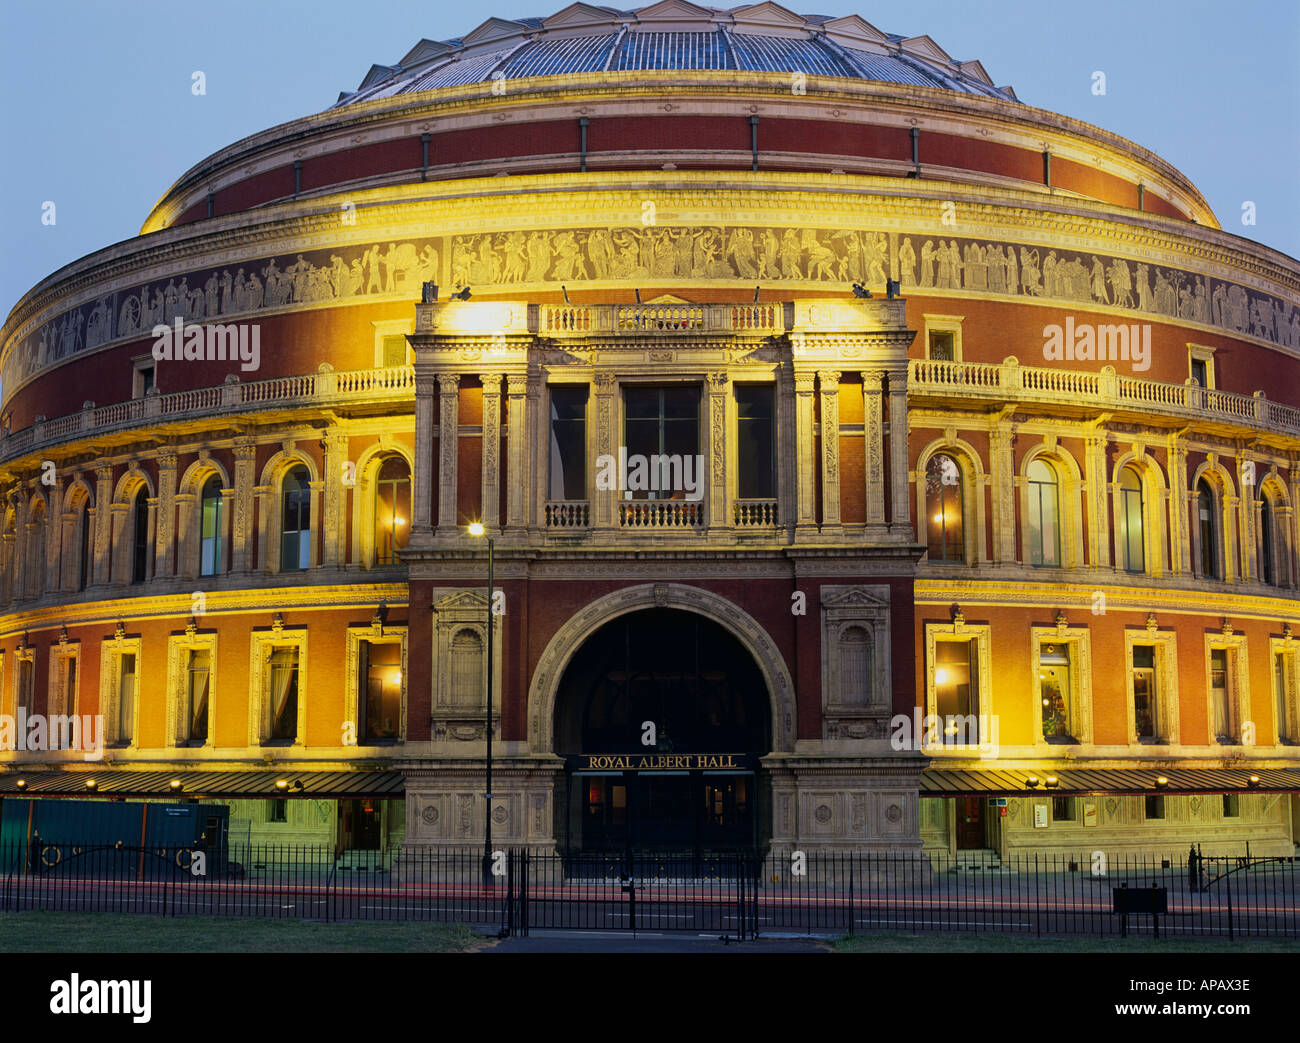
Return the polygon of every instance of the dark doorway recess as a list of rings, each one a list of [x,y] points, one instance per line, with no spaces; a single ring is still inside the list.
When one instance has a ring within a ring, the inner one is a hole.
[[[564,850],[617,852],[629,849],[701,853],[749,848],[765,843],[770,801],[757,757],[770,752],[770,702],[764,678],[749,651],[723,626],[696,614],[670,609],[653,609],[623,615],[602,626],[574,655],[560,682],[555,719],[557,752],[570,760],[556,803],[561,818],[557,832]],[[635,766],[648,757],[649,769],[582,770],[574,754],[628,755]],[[683,769],[672,754],[730,755],[728,769]]]

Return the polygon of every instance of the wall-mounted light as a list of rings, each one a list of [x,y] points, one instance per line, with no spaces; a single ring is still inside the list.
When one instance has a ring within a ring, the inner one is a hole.
[[[172,778],[169,783],[169,787],[173,792],[178,791],[182,788],[182,784],[181,780],[177,778]]]
[[[1155,781],[1156,788],[1162,789],[1167,788],[1169,784],[1169,779],[1164,776],[1158,776]]]
[[[26,789],[28,785],[26,778],[20,778],[16,780],[15,785],[17,789],[21,791]]]
[[[294,780],[289,787],[291,791],[300,792],[306,788],[301,780]]]
[[[275,783],[275,788],[280,791],[283,792],[287,790],[289,785],[288,780],[284,779],[278,779]]]
[[[98,784],[96,780],[92,778],[85,780],[85,785],[86,789],[93,791],[98,788]]]
[[[470,287],[466,286],[460,290],[450,295],[451,300],[467,301],[472,297]]]
[[[1251,774],[1247,780],[1249,788],[1257,788],[1261,782],[1260,776]]]
[[[1040,779],[1036,776],[1029,776],[1026,780],[1026,786],[1031,789],[1035,788],[1039,785]]]
[[[862,299],[870,299],[872,295],[870,293],[862,284],[856,282],[852,284],[852,291],[855,297]]]
[[[1048,776],[1045,781],[1045,788],[1052,789],[1056,788],[1060,785],[1056,776]]]

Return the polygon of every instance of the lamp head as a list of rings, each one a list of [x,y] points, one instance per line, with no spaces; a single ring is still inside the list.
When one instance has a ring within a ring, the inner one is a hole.
[[[468,534],[475,537],[482,537],[485,533],[485,528],[482,522],[475,521],[470,523],[468,526]]]

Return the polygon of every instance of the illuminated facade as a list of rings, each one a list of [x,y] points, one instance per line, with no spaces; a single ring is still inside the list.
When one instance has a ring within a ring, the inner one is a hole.
[[[1294,259],[1224,232],[1194,185],[1158,157],[1106,131],[1028,106],[926,37],[890,37],[859,18],[800,17],[772,3],[726,11],[670,0],[631,13],[575,4],[546,19],[487,22],[461,40],[424,41],[323,112],[236,142],[182,176],[132,239],[83,259],[42,281],[15,307],[2,332],[4,526],[0,546],[0,684],[5,712],[103,714],[104,764],[75,752],[7,751],[0,793],[80,794],[90,773],[102,795],[225,799],[248,836],[336,843],[338,848],[482,843],[487,643],[486,548],[465,526],[481,519],[495,547],[493,838],[543,848],[765,844],[959,852],[1225,849],[1289,855],[1300,830],[1300,601],[1300,269]]]

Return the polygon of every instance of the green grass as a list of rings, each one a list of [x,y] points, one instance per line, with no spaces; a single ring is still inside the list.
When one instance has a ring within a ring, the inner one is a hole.
[[[1009,935],[936,932],[922,935],[888,934],[846,936],[835,940],[831,946],[836,953],[927,953],[950,952],[985,953],[1113,953],[1117,952],[1186,954],[1193,953],[1300,953],[1300,941],[1276,939],[1242,939],[1231,941],[1227,938],[1158,940],[1146,938],[1043,938]]]
[[[404,922],[361,922],[323,923],[289,919],[181,917],[170,918],[102,913],[25,912],[0,914],[0,952],[123,953],[259,952],[264,953],[312,952],[432,953],[469,951],[484,944],[484,939],[463,925]]]

